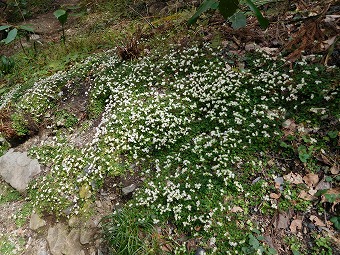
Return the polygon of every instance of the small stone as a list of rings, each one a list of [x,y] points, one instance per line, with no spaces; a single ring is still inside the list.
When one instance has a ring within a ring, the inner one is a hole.
[[[35,41],[40,39],[40,36],[37,34],[31,34],[30,36],[30,40],[34,40]]]
[[[98,208],[101,208],[102,206],[102,205],[101,201],[96,200],[95,203]]]
[[[196,251],[195,255],[206,255],[206,253],[204,249],[202,248],[198,248]]]
[[[137,187],[135,184],[132,184],[122,189],[123,195],[125,196],[133,192]]]
[[[34,213],[31,214],[30,223],[30,229],[35,230],[36,230],[46,225],[46,221],[41,218],[40,217],[38,214]]]
[[[252,51],[259,48],[259,46],[253,43],[252,43],[245,45],[245,50],[248,51]]]
[[[292,124],[292,121],[289,119],[285,120],[282,124],[282,127],[287,128]]]

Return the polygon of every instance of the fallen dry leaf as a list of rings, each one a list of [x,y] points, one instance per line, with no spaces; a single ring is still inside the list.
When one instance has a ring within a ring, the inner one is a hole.
[[[282,123],[283,131],[284,133],[283,138],[285,138],[290,135],[294,134],[295,131],[297,127],[296,123],[292,119],[288,119],[286,120]]]
[[[340,18],[340,15],[326,15],[324,21],[324,22],[329,23],[335,22],[336,20]]]
[[[325,179],[322,179],[317,185],[315,188],[315,190],[323,190],[330,189],[331,187],[331,186],[330,182],[326,182]]]
[[[315,189],[309,189],[308,191],[308,195],[309,194],[313,196],[317,193],[317,190]]]
[[[319,154],[322,156],[318,156],[317,159],[327,165],[332,165],[332,162],[323,154]]]
[[[339,174],[340,170],[340,167],[337,165],[333,165],[330,170],[333,175],[335,175]]]
[[[279,194],[273,193],[271,193],[270,196],[270,198],[275,199],[279,199],[281,196],[280,192]]]
[[[302,229],[302,220],[298,219],[296,219],[292,221],[290,227],[291,232],[293,233],[297,233],[297,231]]]
[[[310,173],[303,177],[303,181],[307,184],[307,186],[311,187],[315,187],[318,183],[319,182],[319,178],[317,174]]]
[[[330,38],[329,39],[324,41],[321,43],[321,47],[323,50],[327,50],[330,46],[334,44],[336,37],[337,36],[334,36]]]
[[[294,172],[290,172],[289,174],[283,176],[284,180],[285,180],[290,183],[295,184],[299,184],[303,183],[303,179],[302,179],[301,175],[293,173]]]
[[[311,215],[309,219],[317,226],[323,227],[326,226],[324,222],[320,220],[317,216]]]
[[[235,213],[239,212],[243,212],[243,209],[241,207],[235,206],[231,209],[231,212]]]
[[[276,228],[280,229],[284,229],[288,228],[289,216],[285,213],[280,213],[277,217],[275,224]]]
[[[302,190],[299,195],[298,197],[304,200],[310,201],[314,199],[313,196],[306,192],[307,191]]]

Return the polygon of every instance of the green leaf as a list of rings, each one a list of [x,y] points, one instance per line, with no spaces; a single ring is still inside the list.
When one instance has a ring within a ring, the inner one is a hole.
[[[239,4],[239,0],[220,0],[219,6],[219,10],[221,14],[222,14],[225,19],[227,19],[233,15],[236,11],[238,8]]]
[[[336,229],[339,230],[340,230],[340,217],[335,216],[330,219],[330,220],[333,224]]]
[[[3,30],[5,30],[11,27],[11,25],[3,25],[1,26],[0,27],[0,31]]]
[[[16,29],[18,28],[15,28],[11,30],[8,34],[6,38],[1,41],[2,42],[6,43],[4,44],[9,44],[11,42],[16,38],[18,30]]]
[[[327,194],[328,189],[323,189],[319,190],[314,194],[316,197],[324,195],[326,192]]]
[[[230,20],[232,23],[233,30],[234,29],[238,29],[246,26],[246,16],[241,12],[237,12],[239,13],[235,13],[232,17],[231,15]]]
[[[54,13],[54,16],[58,19],[61,24],[64,25],[66,23],[68,15],[66,11],[61,9],[58,9],[60,10],[56,10]]]
[[[338,131],[330,131],[327,133],[329,137],[333,139],[337,137],[338,135]]]
[[[217,8],[219,3],[218,2],[217,0],[205,0],[199,7],[196,12],[188,21],[188,25],[192,25],[192,24],[196,23],[197,20],[200,15],[204,12],[210,9],[215,9]]]
[[[277,251],[273,248],[269,247],[268,250],[268,254],[271,255],[277,254]]]
[[[294,249],[292,249],[292,251],[293,255],[301,255],[300,252]]]
[[[34,29],[32,25],[27,24],[25,25],[21,25],[17,28],[30,32],[32,32],[33,34],[34,30]]]
[[[307,153],[307,149],[306,146],[301,145],[301,146],[298,147],[298,151],[300,160],[304,163],[306,163],[309,158],[311,157],[311,155]]]
[[[333,180],[333,178],[329,176],[326,176],[325,179],[326,182],[332,182]]]
[[[256,251],[260,245],[258,240],[251,234],[249,236],[249,243]]]
[[[281,147],[286,148],[290,148],[291,146],[286,143],[282,141],[281,140],[280,145]]]
[[[260,241],[264,241],[265,239],[262,235],[258,235],[260,236],[257,236],[257,239]]]
[[[252,232],[256,233],[256,234],[260,235],[261,233],[259,230],[254,228],[253,230],[252,228]]]
[[[265,29],[266,28],[269,26],[269,20],[263,17],[260,11],[254,3],[250,0],[246,0],[246,2],[247,4],[254,13],[258,20],[260,24],[261,28]]]
[[[340,195],[336,194],[326,194],[324,195],[326,200],[326,201],[330,203],[334,203],[339,197]]]

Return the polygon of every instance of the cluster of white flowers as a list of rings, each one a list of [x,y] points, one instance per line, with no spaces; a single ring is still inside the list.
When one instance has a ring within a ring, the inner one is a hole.
[[[259,66],[255,74],[252,70],[236,71],[227,70],[225,61],[214,52],[207,44],[201,47],[194,47],[181,51],[173,50],[164,56],[151,56],[132,62],[123,62],[116,56],[112,56],[110,52],[101,58],[92,58],[68,72],[58,73],[37,83],[21,100],[20,107],[41,118],[53,101],[63,97],[63,88],[76,85],[72,76],[88,76],[90,105],[94,106],[100,102],[103,106],[100,123],[97,127],[92,141],[80,148],[67,148],[62,142],[49,145],[55,148],[51,173],[31,188],[41,190],[36,199],[36,206],[48,202],[53,205],[48,209],[58,213],[70,215],[79,213],[88,198],[96,191],[107,174],[119,175],[128,169],[131,162],[141,164],[146,178],[145,186],[139,189],[133,202],[133,206],[147,208],[152,212],[154,225],[167,218],[181,227],[195,233],[217,228],[225,233],[226,225],[233,221],[231,209],[236,205],[241,211],[246,211],[227,197],[238,197],[238,201],[246,201],[259,199],[247,191],[242,175],[234,169],[247,162],[246,153],[266,147],[281,134],[279,130],[288,104],[298,104],[299,94],[308,84],[303,78],[297,82],[292,79],[290,72],[281,72],[279,64],[274,63],[268,64],[271,60],[269,56],[252,61]],[[48,155],[38,151],[34,153],[44,161],[48,161]],[[252,162],[254,172],[263,167],[262,162]],[[229,239],[229,245],[235,247],[239,244],[241,240]],[[272,202],[269,196],[264,195],[263,202]],[[220,236],[210,236],[216,245]],[[267,182],[263,182],[263,191],[268,189]],[[140,221],[145,221],[147,216],[141,214]],[[269,204],[276,209],[276,203]]]

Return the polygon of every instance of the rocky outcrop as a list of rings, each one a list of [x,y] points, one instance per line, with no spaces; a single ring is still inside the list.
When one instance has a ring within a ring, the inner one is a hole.
[[[27,152],[15,152],[11,148],[7,153],[0,158],[0,176],[8,183],[14,188],[20,192],[24,192],[27,188],[28,184],[33,178],[35,176],[41,172],[41,167],[36,159],[32,160],[32,159],[28,157]]]

